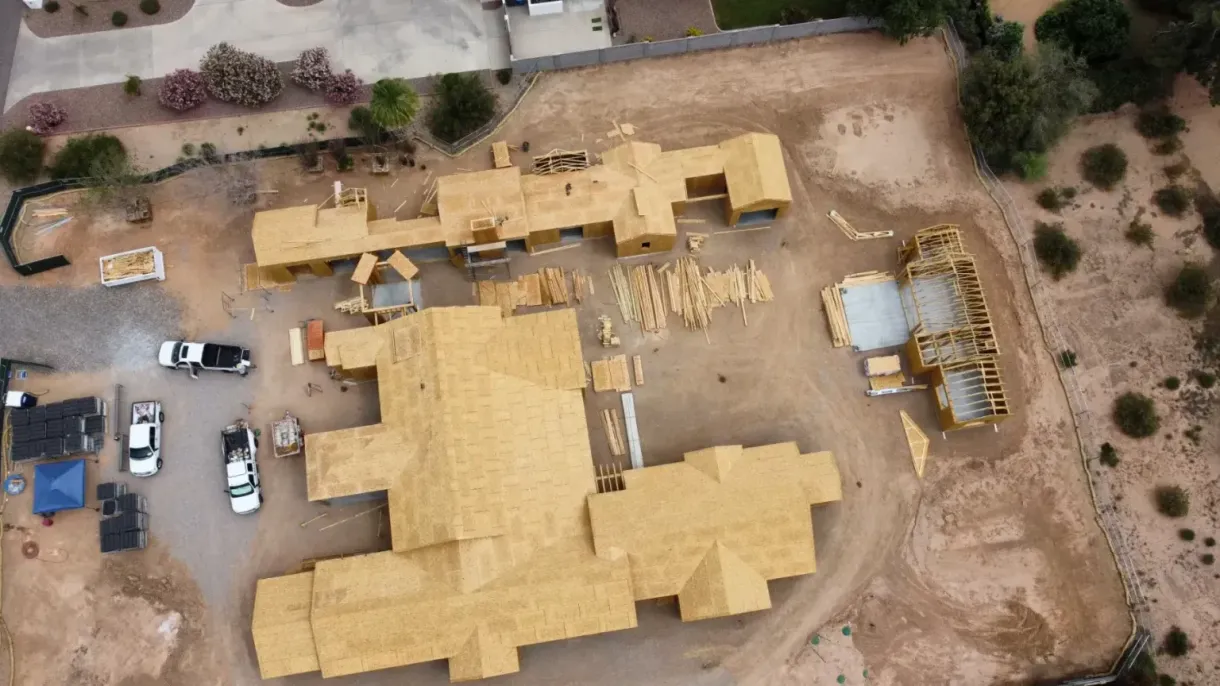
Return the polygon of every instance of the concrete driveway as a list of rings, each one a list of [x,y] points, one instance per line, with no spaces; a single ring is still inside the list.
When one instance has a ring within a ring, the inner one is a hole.
[[[302,50],[320,46],[329,48],[335,68],[350,69],[368,82],[387,76],[414,78],[438,73],[495,69],[509,66],[508,37],[501,10],[486,11],[470,0],[326,0],[310,7],[291,8],[272,0],[199,0],[185,17],[171,24],[44,39],[36,36],[21,23],[5,100],[6,109],[29,94],[121,82],[129,74],[151,79],[180,68],[195,68],[208,47],[223,40],[279,62],[294,60]]]

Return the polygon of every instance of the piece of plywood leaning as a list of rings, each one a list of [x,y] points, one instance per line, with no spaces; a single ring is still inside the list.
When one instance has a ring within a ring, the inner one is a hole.
[[[850,239],[854,241],[893,237],[894,233],[892,230],[865,232],[859,231],[854,227],[835,210],[830,210],[827,215],[836,226]]]
[[[928,455],[930,442],[928,436],[923,432],[905,410],[899,411],[914,467],[918,477],[922,479]]]

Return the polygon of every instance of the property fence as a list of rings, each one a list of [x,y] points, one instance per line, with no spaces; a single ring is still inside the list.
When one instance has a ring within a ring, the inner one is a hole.
[[[844,17],[836,19],[820,20],[798,24],[756,27],[662,41],[625,44],[598,49],[525,59],[510,58],[513,69],[519,72],[547,71],[611,63],[653,57],[676,55],[694,52],[760,44],[819,35],[864,31],[881,27],[881,21],[862,17]]]
[[[971,144],[977,174],[999,209],[1018,249],[1025,274],[1025,279],[1042,332],[1045,346],[1053,359],[1072,414],[1083,466],[1091,494],[1099,525],[1107,539],[1123,581],[1134,626],[1123,655],[1109,675],[1090,677],[1091,681],[1071,681],[1064,684],[1109,684],[1135,661],[1130,649],[1145,635],[1140,626],[1147,623],[1147,603],[1133,559],[1132,549],[1123,535],[1116,511],[1116,500],[1108,481],[1097,477],[1090,468],[1091,461],[1099,455],[1103,432],[1096,425],[1099,419],[1090,407],[1075,368],[1063,368],[1058,363],[1059,353],[1073,348],[1059,326],[1049,285],[1038,266],[1032,238],[1011,196],[990,168],[980,151]],[[950,23],[944,30],[943,35],[959,77],[970,57]],[[1103,411],[1099,420],[1108,424],[1108,414]],[[1140,649],[1148,642],[1145,636]]]

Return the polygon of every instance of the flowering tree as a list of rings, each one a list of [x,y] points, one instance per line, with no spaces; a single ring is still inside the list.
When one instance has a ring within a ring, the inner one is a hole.
[[[349,70],[342,73],[331,75],[327,84],[325,97],[328,102],[335,105],[351,105],[359,98],[362,81]]]
[[[239,50],[228,43],[223,42],[209,48],[201,63],[201,71],[209,94],[216,99],[250,107],[262,106],[279,95],[283,88],[283,78],[276,64],[270,60],[252,53]]]
[[[327,50],[322,47],[307,49],[301,53],[291,74],[293,82],[312,91],[319,91],[326,88],[332,76],[331,67]]]
[[[38,135],[45,135],[65,121],[67,112],[61,107],[51,102],[39,102],[32,104],[29,108],[29,129]]]
[[[179,69],[166,76],[161,84],[158,94],[159,102],[164,106],[177,111],[187,111],[200,105],[206,100],[206,89],[203,76],[197,72],[186,69]]]

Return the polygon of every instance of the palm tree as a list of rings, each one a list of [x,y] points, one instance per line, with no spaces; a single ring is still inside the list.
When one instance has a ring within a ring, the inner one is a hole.
[[[374,121],[386,130],[400,129],[409,125],[415,117],[418,107],[418,96],[405,79],[398,78],[384,78],[373,84],[371,101],[369,107]]]

